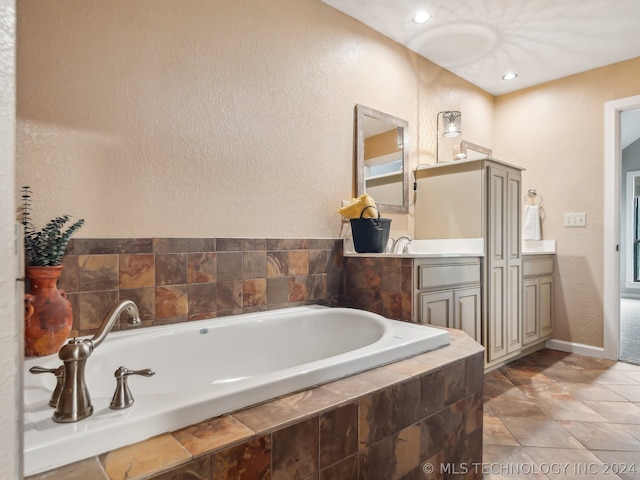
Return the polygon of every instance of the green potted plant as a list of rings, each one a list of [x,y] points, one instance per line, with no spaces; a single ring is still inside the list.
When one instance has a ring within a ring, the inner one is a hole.
[[[61,264],[67,245],[73,233],[84,224],[84,219],[78,220],[65,229],[65,225],[70,219],[69,214],[53,218],[39,231],[33,224],[31,218],[31,198],[29,186],[25,186],[22,190],[21,222],[24,226],[24,242],[26,270],[26,276],[29,281],[29,293],[25,294],[25,356],[42,356],[57,353],[69,335],[73,324],[71,305],[64,291],[57,289],[57,281],[63,268]]]

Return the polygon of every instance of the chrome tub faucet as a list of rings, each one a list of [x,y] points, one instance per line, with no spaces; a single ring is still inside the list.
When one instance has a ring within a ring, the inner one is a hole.
[[[408,248],[409,244],[413,241],[411,237],[409,236],[404,235],[397,238],[398,239],[393,239],[392,245],[389,253],[398,253],[407,254],[408,252]],[[404,245],[402,252],[398,251],[401,243],[404,239],[406,242]]]
[[[75,337],[62,347],[59,352],[59,358],[63,361],[64,371],[64,377],[62,386],[53,416],[54,421],[60,423],[67,423],[79,421],[90,416],[94,412],[85,380],[84,374],[87,360],[95,349],[102,343],[112,329],[121,314],[126,311],[129,316],[129,325],[138,326],[141,322],[137,305],[132,301],[126,300],[119,303],[110,313],[102,323],[94,336],[90,339],[79,339]]]

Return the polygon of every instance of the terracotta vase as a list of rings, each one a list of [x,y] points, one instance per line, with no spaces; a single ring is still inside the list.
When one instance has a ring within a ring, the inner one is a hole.
[[[40,267],[28,266],[25,271],[30,282],[30,291],[25,296],[25,355],[29,357],[36,356],[44,356],[57,353],[68,337],[72,328],[73,319],[72,314],[72,308],[65,292],[57,289],[57,281],[64,266],[44,266]]]

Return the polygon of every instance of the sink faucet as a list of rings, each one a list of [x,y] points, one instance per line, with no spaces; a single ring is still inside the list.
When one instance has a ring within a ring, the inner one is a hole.
[[[76,337],[72,339],[59,350],[59,357],[64,363],[64,381],[53,417],[54,422],[67,423],[79,421],[90,416],[93,412],[93,408],[85,381],[84,373],[87,360],[92,353],[105,339],[122,312],[126,311],[129,316],[129,325],[138,326],[141,322],[137,305],[132,300],[126,300],[119,303],[110,313],[102,323],[94,336],[90,339],[80,339]]]
[[[408,245],[412,242],[412,238],[409,236],[404,235],[397,238],[398,239],[393,239],[393,242],[390,251],[390,253],[401,253],[405,254],[408,253]],[[406,240],[406,244],[405,242],[402,252],[399,252],[399,246],[402,240]]]

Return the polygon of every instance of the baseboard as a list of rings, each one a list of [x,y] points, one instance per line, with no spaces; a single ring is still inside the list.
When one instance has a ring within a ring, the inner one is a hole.
[[[545,347],[549,349],[578,354],[598,358],[604,358],[604,347],[598,347],[577,343],[554,339],[550,339],[545,342]]]

